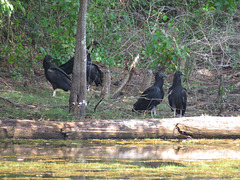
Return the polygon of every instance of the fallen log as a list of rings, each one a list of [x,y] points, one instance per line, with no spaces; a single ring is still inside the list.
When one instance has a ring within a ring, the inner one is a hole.
[[[164,119],[132,119],[110,120],[98,120],[71,122],[43,121],[26,120],[0,119],[0,138],[30,139],[99,139],[114,138],[123,139],[146,138],[164,138],[162,139],[186,138],[190,137],[195,138],[240,138],[240,117],[216,117],[203,116],[199,117],[168,118]]]

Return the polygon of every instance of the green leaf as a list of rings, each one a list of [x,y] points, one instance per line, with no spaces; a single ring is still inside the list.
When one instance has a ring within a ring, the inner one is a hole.
[[[162,17],[163,21],[167,21],[168,17],[165,15]]]
[[[28,37],[27,39],[28,39],[31,44],[32,42],[32,38]]]
[[[48,21],[45,19],[41,20],[40,21],[40,25],[46,27],[48,26]]]
[[[15,56],[11,55],[8,59],[8,62],[11,64],[13,64],[15,60]]]
[[[49,4],[49,7],[54,10],[55,10],[56,12],[57,8],[55,5]]]
[[[153,44],[149,44],[147,47],[147,53],[148,55],[153,54],[154,54],[155,50],[155,48]]]

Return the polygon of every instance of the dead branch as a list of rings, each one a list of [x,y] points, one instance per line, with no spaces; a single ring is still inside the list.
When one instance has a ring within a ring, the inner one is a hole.
[[[133,68],[135,68],[138,62],[139,58],[139,53],[135,58],[130,67],[129,72],[127,75],[127,76],[121,85],[116,91],[112,97],[112,99],[117,99],[115,98],[119,97],[120,94],[126,85],[130,80],[134,72],[133,73]]]

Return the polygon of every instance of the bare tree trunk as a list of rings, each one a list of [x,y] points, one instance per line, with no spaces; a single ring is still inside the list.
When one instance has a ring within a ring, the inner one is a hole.
[[[224,83],[224,76],[223,74],[219,74],[218,77],[219,81],[218,94],[217,98],[218,100],[219,111],[218,115],[222,115],[220,114],[222,113],[224,109],[223,108],[223,97]]]
[[[152,75],[152,71],[153,70],[149,69],[148,70],[144,72],[144,77],[141,83],[140,88],[141,93],[149,87],[150,87],[152,77],[153,73]]]
[[[83,119],[85,116],[85,111],[87,103],[86,100],[86,20],[87,4],[87,0],[80,0],[80,5],[78,19],[77,31],[76,42],[75,53],[73,71],[73,75],[72,84],[69,102],[69,109],[70,113],[77,117],[79,119]]]
[[[111,78],[111,74],[109,68],[106,68],[105,72],[104,73],[103,88],[101,93],[101,97],[105,99],[108,99],[110,92]]]

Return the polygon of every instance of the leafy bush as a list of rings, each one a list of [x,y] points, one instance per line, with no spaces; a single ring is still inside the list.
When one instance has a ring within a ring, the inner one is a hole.
[[[179,61],[184,61],[190,70],[195,62],[199,64],[205,64],[207,60],[209,66],[215,66],[219,64],[219,57],[214,56],[214,52],[219,51],[224,52],[221,58],[232,57],[226,63],[231,64],[235,69],[240,66],[238,60],[240,56],[236,46],[229,45],[229,42],[234,41],[237,27],[234,27],[234,17],[236,13],[238,0],[205,0],[173,1],[137,0],[129,1],[109,0],[105,1],[97,0],[88,0],[87,27],[87,46],[92,39],[96,40],[102,45],[95,52],[93,56],[94,60],[99,61],[109,66],[118,66],[123,68],[131,62],[135,55],[139,53],[141,58],[139,65],[143,67],[156,69],[158,64],[167,66],[169,71],[174,71],[180,67]],[[2,0],[0,7],[0,22],[1,60],[6,59],[21,71],[31,71],[33,64],[42,59],[45,54],[50,54],[57,58],[58,65],[70,59],[74,54],[75,49],[76,25],[78,16],[79,2],[72,0],[58,0],[54,1],[44,0],[36,1],[22,0]],[[202,55],[207,54],[207,57]]]

